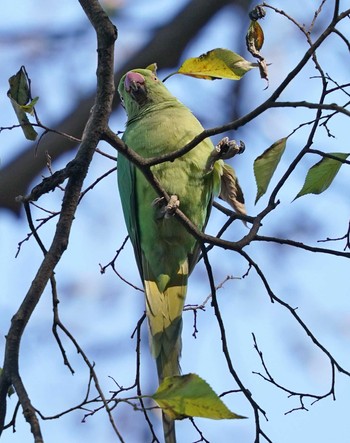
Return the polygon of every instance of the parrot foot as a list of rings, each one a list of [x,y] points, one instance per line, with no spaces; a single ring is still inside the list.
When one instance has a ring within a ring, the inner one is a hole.
[[[231,140],[230,141],[228,137],[224,137],[215,147],[209,157],[206,169],[208,173],[213,169],[215,162],[222,159],[228,159],[233,157],[238,154],[242,154],[245,149],[245,145],[243,141],[240,141],[239,145],[235,140]]]
[[[180,201],[176,195],[171,195],[169,200],[165,205],[165,201],[164,197],[161,197],[157,198],[153,201],[152,206],[156,207],[158,211],[157,213],[157,217],[155,218],[160,219],[165,218],[165,219],[169,218],[175,214],[176,210],[180,205]]]

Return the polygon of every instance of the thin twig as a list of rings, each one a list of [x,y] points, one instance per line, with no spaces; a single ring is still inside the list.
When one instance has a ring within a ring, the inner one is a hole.
[[[260,422],[260,413],[267,419],[266,413],[256,402],[253,398],[251,393],[243,384],[233,366],[228,347],[225,328],[219,307],[216,295],[216,290],[212,270],[205,247],[201,246],[204,261],[206,268],[211,290],[212,294],[212,304],[219,327],[221,336],[222,348],[228,367],[230,373],[250,404],[254,412],[256,432],[255,435],[255,443],[260,443],[260,436],[263,436],[269,443],[273,443],[262,430]]]

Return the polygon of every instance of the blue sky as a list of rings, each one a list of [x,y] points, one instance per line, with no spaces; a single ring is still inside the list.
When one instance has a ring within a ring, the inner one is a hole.
[[[269,422],[262,421],[263,429],[274,442],[346,442],[348,433],[346,414],[349,406],[350,380],[341,374],[336,377],[336,403],[330,397],[312,405],[304,401],[309,410],[283,414],[298,405],[298,398],[287,399],[287,395],[251,372],[263,372],[252,338],[254,332],[269,369],[278,382],[292,390],[319,393],[327,392],[330,384],[330,366],[326,357],[315,347],[285,309],[271,302],[258,277],[251,271],[248,278],[229,280],[217,294],[225,323],[230,351],[237,372],[268,415]],[[125,238],[126,231],[122,220],[115,175],[111,175],[84,198],[78,210],[68,249],[56,270],[61,318],[95,364],[101,384],[107,393],[116,388],[111,376],[125,387],[133,382],[135,363],[135,343],[130,337],[143,311],[143,296],[119,280],[111,271],[100,274],[98,265],[108,263]],[[93,89],[95,80],[95,40],[92,32],[83,33],[76,42],[79,51],[72,51],[72,45],[54,46],[35,36],[42,32],[63,32],[69,29],[83,29],[86,19],[77,2],[11,1],[4,0],[0,21],[0,73],[1,127],[15,123],[15,117],[6,95],[8,78],[24,63],[32,80],[34,95],[39,95],[38,112],[45,123],[54,125],[73,105],[75,100]],[[320,341],[345,368],[350,369],[350,304],[346,260],[255,242],[246,249],[263,270],[277,296],[291,304]],[[21,373],[34,405],[46,415],[55,414],[80,402],[86,391],[88,371],[70,343],[64,339],[68,356],[76,372],[73,377],[65,367],[51,332],[52,318],[51,295],[47,288],[26,330],[21,347]],[[319,239],[341,236],[346,232],[349,214],[348,168],[343,167],[330,189],[320,196],[307,196],[290,203],[302,186],[307,168],[320,159],[310,156],[293,174],[279,196],[282,204],[263,222],[262,235],[279,235],[316,245]],[[2,210],[0,228],[0,253],[2,290],[0,296],[0,346],[1,353],[11,318],[26,292],[42,259],[40,251],[33,240],[24,243],[16,259],[17,243],[25,238],[29,230],[26,222]],[[269,62],[270,86],[268,90],[256,71],[252,71],[244,78],[245,102],[240,104],[243,114],[263,102],[303,55],[307,46],[290,22],[270,12],[262,24],[266,35],[264,54]],[[244,190],[249,214],[257,214],[266,204],[266,196],[254,207],[256,190],[253,173],[253,160],[276,140],[287,135],[302,122],[313,118],[313,112],[293,110],[271,110],[232,136],[247,143],[246,153],[234,163]],[[209,305],[205,311],[198,314],[198,338],[193,339],[193,317],[191,312],[184,312],[182,368],[184,372],[198,372],[218,393],[236,388],[222,356],[219,331],[212,309]],[[206,127],[227,123],[229,118],[225,112],[230,97],[230,81],[206,82],[189,78],[173,77],[167,81],[167,87],[193,110]],[[175,8],[173,1],[156,1],[150,6],[140,1],[127,1],[115,20],[119,30],[119,40],[116,48],[117,62],[125,60],[149,35],[148,29],[169,19]],[[104,442],[117,441],[103,411],[81,423],[84,412],[78,411],[57,420],[43,422],[43,432],[47,442]],[[223,397],[232,410],[249,418],[243,421],[224,421],[196,420],[209,442],[254,442],[253,413],[241,393]],[[229,47],[233,51],[244,36],[245,17],[225,10],[214,19],[195,42],[186,48],[184,57],[195,56],[215,47]],[[348,82],[348,53],[340,40],[332,37],[318,56],[329,74],[341,82]],[[247,271],[247,263],[237,255],[216,249],[210,254],[217,285],[229,275],[240,277]],[[282,100],[318,100],[321,85],[317,79],[309,79],[317,73],[311,64],[283,95]],[[314,147],[329,152],[348,151],[348,124],[344,117],[331,123],[336,139],[326,137],[325,131],[319,130]],[[127,406],[117,407],[116,419],[127,442],[150,441],[149,436],[141,436],[135,423],[142,423],[142,416]],[[203,264],[199,263],[189,283],[188,302],[192,304],[202,302],[210,292]],[[5,165],[25,144],[21,131],[2,131],[0,152],[1,165]],[[142,378],[145,393],[156,390],[155,366],[148,352],[146,327],[143,327]],[[304,143],[310,127],[304,127],[291,138],[272,186]],[[118,261],[118,271],[134,284],[141,285],[129,244]],[[1,439],[6,443],[32,441],[28,426],[19,413],[15,434],[8,430]],[[87,185],[113,166],[111,161],[96,154],[87,179]],[[297,3],[288,5],[288,12],[302,23],[310,23],[314,8],[306,4],[302,11]],[[192,442],[199,438],[188,421],[178,423],[179,442]],[[49,209],[59,209],[62,194],[57,191],[44,197],[40,204]],[[207,231],[217,233],[225,218],[214,210]],[[113,130],[123,130],[125,113],[121,109],[110,118]],[[226,234],[227,239],[238,239],[246,232],[243,225],[235,223]],[[48,246],[56,225],[52,222],[40,231],[44,242]],[[70,153],[53,165],[57,171],[75,154]],[[319,23],[327,22],[330,13],[328,1]],[[274,1],[275,7],[286,7],[282,1]],[[112,148],[101,145],[109,154],[114,155]],[[43,216],[34,210],[34,218]]]

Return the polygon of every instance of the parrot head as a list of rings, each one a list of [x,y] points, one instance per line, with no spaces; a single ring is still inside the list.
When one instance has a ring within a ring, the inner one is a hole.
[[[128,115],[129,120],[134,117],[135,117],[141,112],[148,109],[152,106],[171,100],[176,100],[163,84],[161,80],[158,79],[153,70],[147,69],[136,69],[128,72],[122,77],[119,83],[118,90],[122,103]]]
[[[124,82],[124,90],[134,101],[140,105],[147,101],[147,90],[145,77],[141,74],[135,71],[130,71],[125,75]]]

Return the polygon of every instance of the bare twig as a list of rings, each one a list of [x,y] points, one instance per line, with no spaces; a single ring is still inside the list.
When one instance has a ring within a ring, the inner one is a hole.
[[[350,222],[349,220],[347,231],[343,236],[336,238],[327,238],[323,240],[318,240],[318,242],[327,242],[344,240],[345,238],[346,242],[343,250],[349,249],[350,251]]]
[[[256,432],[255,435],[255,443],[260,443],[260,436],[264,437],[267,442],[272,443],[268,436],[264,432],[261,427],[260,418],[260,413],[267,419],[266,413],[256,402],[253,398],[251,393],[243,384],[234,368],[228,348],[226,336],[226,330],[224,325],[216,296],[216,290],[211,267],[205,247],[202,244],[202,253],[208,276],[212,295],[212,304],[219,327],[221,336],[222,348],[228,367],[230,373],[240,389],[250,404],[254,412]]]
[[[314,394],[302,392],[298,392],[285,387],[276,381],[269,370],[265,361],[262,351],[259,349],[255,335],[256,334],[252,334],[254,343],[254,347],[258,354],[265,373],[265,375],[259,372],[253,371],[254,374],[258,375],[266,381],[270,383],[279,389],[287,393],[289,397],[299,397],[300,406],[291,409],[285,413],[286,415],[297,410],[302,410],[309,411],[306,407],[304,402],[305,398],[313,400],[311,404],[312,405],[317,402],[330,396],[335,400],[335,365],[333,361],[331,361],[331,370],[332,374],[331,381],[331,385],[329,389],[326,393],[322,394]]]

